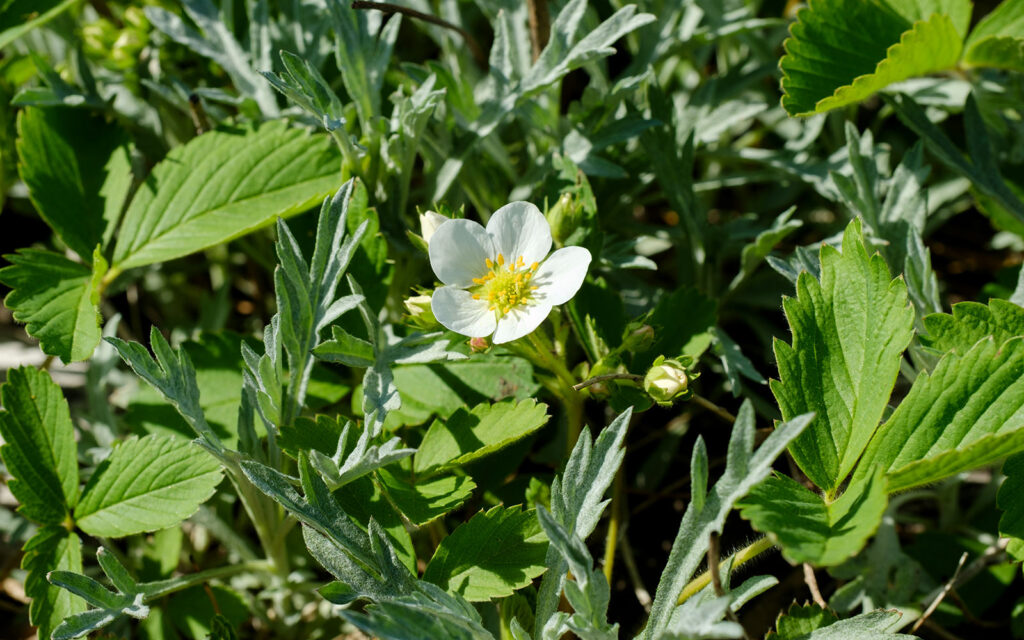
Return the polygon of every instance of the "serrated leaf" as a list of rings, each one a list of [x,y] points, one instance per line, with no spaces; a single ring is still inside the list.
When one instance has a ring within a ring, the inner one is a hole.
[[[776,622],[776,629],[767,635],[766,640],[794,640],[837,621],[837,617],[834,613],[815,604],[798,605],[794,603],[786,613],[780,614]]]
[[[462,475],[442,475],[426,480],[414,479],[397,468],[391,470],[381,469],[378,474],[389,497],[405,517],[414,524],[421,526],[459,507],[471,496],[476,484],[470,477]]]
[[[0,414],[0,435],[5,443],[0,448],[0,456],[12,478],[7,486],[21,504],[17,510],[30,519],[45,524],[61,524],[78,501],[79,481],[75,433],[67,403],[60,388],[46,372],[30,367],[21,367],[7,371],[7,382],[0,386],[0,397],[4,409]]]
[[[76,596],[48,582],[46,578],[47,573],[54,570],[82,572],[81,541],[76,534],[59,525],[49,525],[42,528],[25,543],[21,567],[27,571],[25,582],[25,594],[32,599],[29,609],[29,621],[37,628],[39,638],[49,638],[60,623],[67,617],[86,610],[85,602]]]
[[[120,127],[82,109],[29,107],[18,113],[18,137],[19,174],[29,190],[29,196],[40,215],[70,248],[87,261],[97,245],[106,245],[119,218],[131,181],[131,166],[127,150],[128,136]]]
[[[547,406],[532,400],[525,400],[517,403],[508,401],[493,404],[487,403],[478,405],[469,411],[462,409],[456,411],[445,421],[435,420],[424,437],[414,457],[413,468],[417,474],[427,474],[482,458],[516,442],[537,430],[548,422]]]
[[[890,84],[956,66],[963,46],[963,35],[950,17],[941,13],[913,16],[910,21],[882,0],[810,0],[808,7],[797,13],[797,21],[791,28],[791,37],[783,43],[787,54],[781,59],[783,97],[782,105],[791,116],[807,116],[862,101]]]
[[[666,630],[679,597],[704,557],[710,534],[721,531],[726,517],[737,502],[770,473],[772,463],[809,424],[813,416],[805,414],[780,424],[754,452],[755,427],[753,406],[746,400],[738,413],[729,443],[725,473],[707,494],[703,489],[691,491],[691,501],[682,519],[658,586],[648,623],[641,637],[651,640]],[[691,464],[693,488],[706,487],[708,463],[706,449],[700,437],[694,448]]]
[[[275,219],[304,211],[333,192],[339,180],[340,157],[326,136],[313,136],[277,120],[255,128],[210,131],[169,152],[139,188],[125,215],[113,256],[112,269],[123,270],[180,257],[243,235],[271,223]]]
[[[902,614],[895,610],[881,610],[863,614],[843,620],[838,621],[804,635],[797,636],[794,640],[911,640],[917,638],[914,636],[889,632],[894,628],[898,628]]]
[[[865,248],[859,219],[855,219],[845,230],[842,253],[827,245],[821,246],[821,282],[808,273],[800,273],[796,297],[784,299],[784,309],[793,334],[793,346],[779,340],[774,343],[780,378],[770,383],[785,420],[807,412],[817,413],[811,427],[789,448],[799,466],[815,484],[831,494],[853,468],[878,425],[898,375],[900,359],[913,334],[914,310],[908,303],[906,287],[902,279],[891,280],[883,257],[877,254],[870,256]]]
[[[1005,0],[975,26],[968,39],[965,48],[964,62],[971,66],[991,67],[1024,71],[1024,4],[1010,0]]]
[[[996,343],[1001,344],[1011,338],[1024,335],[1024,308],[1006,300],[991,299],[988,305],[968,301],[954,304],[950,314],[940,313],[928,315],[923,320],[928,335],[921,338],[925,345],[943,352],[952,351],[962,354],[967,353],[977,342],[990,336]]]
[[[91,356],[101,337],[98,295],[95,290],[97,272],[101,278],[105,265],[100,257],[95,272],[87,266],[55,253],[33,249],[22,249],[17,253],[3,256],[11,264],[0,270],[0,281],[12,289],[3,302],[12,312],[16,321],[25,323],[27,332],[40,341],[40,347],[46,354],[60,357],[64,363],[85,360]]]
[[[931,373],[920,373],[909,393],[889,419],[878,429],[854,475],[856,480],[880,467],[886,472],[890,493],[935,481],[968,469],[993,463],[1024,448],[1024,338],[1014,338],[1001,345],[990,337],[980,341],[966,353],[948,352]]]
[[[213,493],[221,478],[221,466],[214,457],[188,440],[172,437],[151,435],[136,439],[130,439],[116,446],[108,458],[96,471],[85,488],[75,512],[76,523],[85,532],[95,536],[118,537],[161,529],[175,525],[192,515]]]
[[[507,398],[522,400],[532,397],[540,387],[534,379],[532,365],[526,359],[505,356],[477,355],[463,361],[423,365],[400,366],[393,369],[394,382],[400,394],[402,403],[401,409],[393,413],[389,426],[421,424],[434,415],[445,418],[461,407],[477,404],[486,400],[498,401]]]
[[[833,566],[841,563],[858,553],[878,527],[887,504],[885,481],[879,473],[860,482],[851,483],[841,497],[828,504],[821,497],[787,476],[777,475],[769,478],[755,487],[738,505],[742,517],[750,521],[755,529],[768,535],[781,546],[783,555],[793,564],[808,563],[818,566]]]
[[[519,506],[507,508],[499,506],[478,513],[466,523],[458,527],[442,541],[424,572],[423,579],[439,586],[472,602],[480,602],[511,595],[514,591],[527,585],[545,570],[544,559],[547,549],[547,540],[533,510],[522,511]]]

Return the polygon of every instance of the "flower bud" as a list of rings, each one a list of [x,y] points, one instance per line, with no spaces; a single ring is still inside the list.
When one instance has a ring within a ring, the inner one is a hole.
[[[574,232],[579,225],[580,211],[580,206],[569,193],[563,193],[555,204],[547,212],[546,217],[551,228],[552,236],[556,242],[562,243]]]
[[[408,312],[408,317],[410,324],[421,330],[432,330],[436,329],[440,326],[432,310],[431,303],[431,296],[427,295],[416,295],[404,300],[404,305]]]
[[[658,405],[669,406],[677,399],[684,399],[693,393],[688,388],[690,375],[686,367],[677,360],[664,358],[664,356],[659,356],[645,376],[644,381],[644,389]]]
[[[490,346],[488,339],[485,337],[476,337],[469,340],[469,344],[470,348],[473,353],[480,353],[486,351]]]
[[[421,232],[420,234],[424,241],[429,242],[433,234],[439,226],[450,219],[434,211],[427,211],[419,216],[420,228]]]

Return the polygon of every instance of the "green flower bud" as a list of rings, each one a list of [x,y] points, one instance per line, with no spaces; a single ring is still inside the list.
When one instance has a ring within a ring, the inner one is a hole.
[[[409,323],[419,329],[426,331],[433,330],[439,328],[440,326],[432,310],[430,295],[417,295],[406,299],[403,303],[407,310]]]
[[[670,406],[675,400],[688,398],[693,393],[688,387],[691,376],[684,364],[674,359],[665,359],[664,356],[659,356],[645,376],[643,385],[645,390],[658,405],[665,406]]]
[[[551,228],[552,236],[556,242],[561,244],[575,231],[579,224],[580,212],[580,207],[569,193],[563,193],[555,204],[547,212],[546,217]]]

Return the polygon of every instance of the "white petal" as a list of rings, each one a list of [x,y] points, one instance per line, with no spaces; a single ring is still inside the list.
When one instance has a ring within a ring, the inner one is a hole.
[[[591,259],[591,254],[587,249],[575,246],[561,248],[555,252],[542,263],[530,283],[539,288],[532,294],[534,299],[547,305],[557,305],[565,303],[575,295],[584,281]]]
[[[435,230],[428,246],[429,260],[434,273],[443,284],[461,287],[468,287],[472,285],[472,279],[481,277],[489,271],[484,261],[495,254],[490,236],[481,225],[473,221],[462,219],[445,221]]]
[[[488,302],[480,300],[474,300],[468,291],[449,286],[443,286],[434,291],[431,301],[431,308],[438,321],[448,329],[470,337],[486,337],[495,331],[496,323],[495,312],[488,309]]]
[[[530,203],[521,201],[508,204],[498,209],[488,221],[487,231],[493,239],[496,252],[502,254],[506,260],[511,261],[523,257],[526,265],[543,260],[550,250],[552,241],[550,227],[545,217],[536,206]]]
[[[551,311],[551,305],[544,303],[535,303],[517,307],[497,320],[497,327],[493,339],[493,344],[499,344],[509,342],[529,334],[541,324]]]

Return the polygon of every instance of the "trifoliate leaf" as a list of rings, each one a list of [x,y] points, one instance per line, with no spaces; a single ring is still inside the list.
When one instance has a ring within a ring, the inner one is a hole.
[[[963,45],[964,14],[962,5],[966,4],[969,17],[969,3],[954,0],[956,23],[936,5],[932,11],[913,12],[904,7],[904,16],[882,0],[810,0],[808,7],[797,13],[797,21],[791,28],[791,37],[783,44],[786,52],[779,65],[782,70],[783,107],[792,116],[807,116],[862,101],[892,83],[954,67],[958,62]],[[925,6],[940,4],[926,1]]]
[[[3,302],[11,310],[16,321],[26,323],[26,332],[40,341],[40,347],[46,354],[60,357],[64,363],[85,360],[91,356],[101,337],[97,282],[105,272],[106,264],[98,254],[94,269],[55,253],[33,249],[22,249],[18,253],[3,256],[11,265],[0,269],[0,281],[12,289]]]
[[[855,473],[855,479],[868,475],[878,466],[886,471],[890,493],[933,482],[971,468],[993,463],[1024,448],[1024,421],[1021,417],[1024,398],[1024,338],[1018,337],[1001,344],[990,337],[980,341],[964,354],[953,351],[946,354],[931,373],[920,373],[909,393],[892,415],[877,431]]]
[[[59,525],[49,525],[40,529],[23,547],[22,568],[27,571],[25,582],[25,594],[32,599],[29,609],[29,621],[37,627],[39,638],[49,638],[57,627],[65,618],[85,610],[85,602],[78,597],[48,582],[46,576],[51,570],[82,572],[81,541],[76,534]]]
[[[19,172],[29,191],[29,196],[40,215],[70,248],[87,261],[97,245],[106,245],[119,218],[131,181],[131,165],[127,147],[128,135],[115,124],[81,109],[28,107],[18,114],[18,140]]]
[[[170,152],[154,169],[138,190],[125,214],[113,256],[112,268],[118,271],[180,257],[240,236],[271,223],[275,219],[304,211],[332,193],[339,182],[340,159],[327,136],[312,136],[302,130],[289,128],[284,122],[271,122],[257,128],[211,131]]]
[[[547,540],[533,510],[522,511],[520,507],[507,508],[499,506],[485,512],[481,511],[443,540],[424,572],[423,579],[471,601],[485,601],[510,595],[514,591],[525,586],[545,570],[544,559],[547,549]]]
[[[491,454],[518,441],[543,426],[548,421],[547,406],[531,399],[517,403],[509,401],[494,404],[486,403],[478,405],[470,411],[463,409],[456,411],[445,421],[436,420],[425,435],[414,458],[414,468],[417,474],[434,472],[441,469],[464,464]]]
[[[858,553],[878,527],[887,504],[885,482],[879,473],[860,482],[851,483],[843,495],[833,502],[827,504],[821,497],[787,476],[775,475],[756,486],[747,497],[740,501],[741,514],[757,530],[767,534],[781,546],[783,555],[792,563],[808,563],[818,566],[833,566],[841,563]]]
[[[76,523],[83,531],[95,536],[118,537],[162,529],[176,524],[192,515],[200,505],[210,497],[221,478],[221,466],[214,457],[188,440],[175,437],[150,435],[142,438],[128,440],[116,446],[111,454],[96,471],[85,488],[75,512]]]
[[[46,372],[30,367],[21,367],[7,371],[7,382],[0,387],[0,396],[4,409],[0,414],[0,434],[4,442],[0,454],[11,476],[8,487],[21,504],[17,510],[30,519],[45,524],[61,524],[78,501],[79,481],[76,441],[68,406],[60,388]]]
[[[831,494],[853,468],[878,425],[898,375],[900,359],[913,334],[914,310],[908,303],[906,285],[900,277],[892,281],[882,255],[869,255],[864,245],[859,218],[854,220],[845,230],[842,253],[827,244],[821,247],[821,282],[808,273],[799,274],[796,297],[784,299],[783,306],[793,334],[793,345],[778,340],[774,343],[780,378],[770,383],[785,420],[810,412],[817,413],[809,429],[792,444],[790,450],[799,466],[815,484]]]

